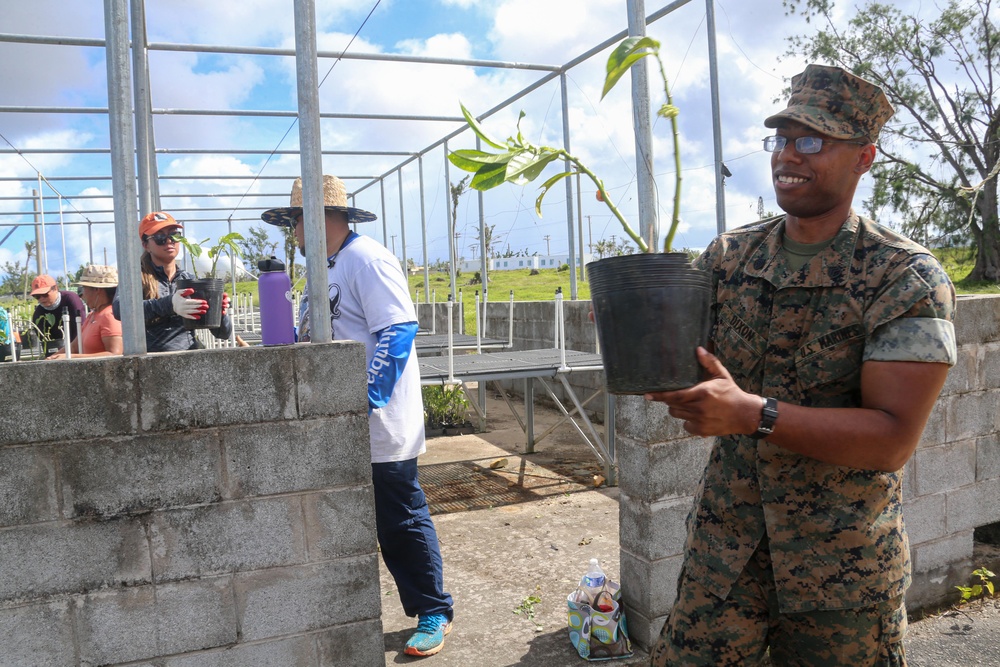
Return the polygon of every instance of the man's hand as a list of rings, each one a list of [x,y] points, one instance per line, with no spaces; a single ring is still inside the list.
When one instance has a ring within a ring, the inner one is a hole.
[[[208,304],[206,300],[188,298],[194,291],[191,287],[183,290],[179,290],[172,295],[171,302],[174,312],[182,318],[196,320],[200,318],[208,309]]]
[[[698,361],[706,371],[709,378],[694,386],[683,390],[645,394],[645,399],[665,403],[669,408],[669,415],[684,420],[683,426],[687,432],[701,436],[708,436],[755,433],[760,418],[762,405],[760,397],[745,392],[737,386],[730,374],[718,358],[701,347],[697,348]]]

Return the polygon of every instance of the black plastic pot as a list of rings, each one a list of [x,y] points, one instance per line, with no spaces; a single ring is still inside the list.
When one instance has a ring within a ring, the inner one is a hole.
[[[184,328],[188,330],[215,328],[221,326],[222,316],[222,304],[224,288],[224,283],[221,279],[201,278],[197,279],[178,279],[176,282],[178,291],[191,288],[195,291],[188,297],[208,301],[208,311],[196,320],[183,318]]]
[[[634,394],[681,389],[697,384],[701,378],[701,367],[697,360],[696,348],[707,344],[710,315],[711,280],[708,274],[692,267],[686,253],[646,253],[605,258],[588,264],[587,269],[608,391],[614,394]]]

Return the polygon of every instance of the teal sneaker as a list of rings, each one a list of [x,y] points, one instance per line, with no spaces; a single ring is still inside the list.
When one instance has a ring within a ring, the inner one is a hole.
[[[415,656],[429,656],[437,653],[444,647],[444,637],[452,630],[452,623],[442,614],[419,615],[417,629],[407,642],[404,650],[405,654]]]

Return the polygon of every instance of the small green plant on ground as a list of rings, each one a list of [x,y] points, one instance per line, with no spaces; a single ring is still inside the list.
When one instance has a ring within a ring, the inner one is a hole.
[[[993,597],[995,594],[995,588],[992,578],[996,576],[993,572],[984,567],[981,567],[973,572],[973,577],[978,578],[979,582],[970,586],[955,586],[961,593],[961,605],[982,596]]]
[[[535,606],[542,602],[541,598],[533,594],[523,598],[518,607],[513,610],[513,614],[522,615],[530,621],[535,627],[536,632],[541,631],[542,627],[535,619]]]
[[[460,384],[450,386],[436,385],[422,387],[422,392],[424,408],[425,424],[428,428],[446,428],[466,425],[470,404]]]

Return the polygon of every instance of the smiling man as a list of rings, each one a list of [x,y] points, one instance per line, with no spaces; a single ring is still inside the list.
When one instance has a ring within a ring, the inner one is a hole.
[[[880,88],[839,68],[810,65],[793,80],[788,107],[764,121],[776,134],[765,138],[777,200],[785,214],[719,235],[696,263],[713,276],[711,351],[698,349],[706,380],[691,388],[646,396],[665,403],[691,434],[717,437],[691,512],[677,601],[652,652],[652,665],[720,667],[757,664],[768,649],[775,666],[905,666],[902,638],[907,624],[903,594],[910,581],[909,550],[902,517],[901,470],[914,451],[932,407],[957,356],[953,324],[954,288],[929,250],[853,212],[852,202],[859,179],[873,165],[879,131],[894,111]]]

